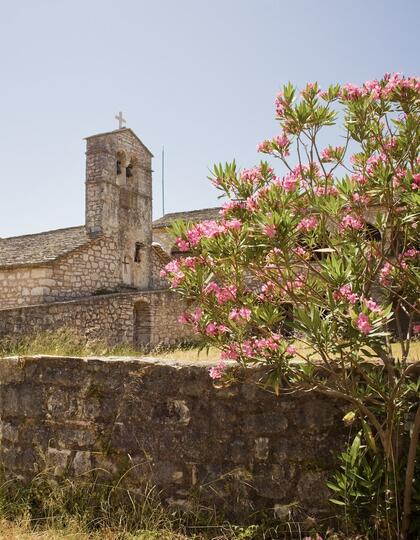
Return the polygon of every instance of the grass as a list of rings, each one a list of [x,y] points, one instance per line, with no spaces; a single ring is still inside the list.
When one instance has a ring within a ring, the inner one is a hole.
[[[312,531],[303,531],[294,523],[268,522],[246,525],[235,525],[228,522],[210,510],[201,508],[192,501],[192,509],[182,514],[162,504],[158,493],[152,488],[145,488],[142,493],[129,492],[116,484],[112,486],[66,480],[59,484],[46,476],[40,474],[27,486],[5,481],[0,487],[0,539],[56,540],[61,539],[84,540],[202,540],[301,540]],[[329,535],[323,538],[331,540],[342,540],[342,537]]]
[[[221,352],[214,347],[202,350],[196,345],[187,344],[173,348],[166,348],[158,347],[150,351],[141,350],[129,345],[111,345],[99,340],[87,341],[70,329],[65,329],[56,331],[48,331],[15,339],[6,339],[0,340],[0,356],[22,356],[39,355],[76,356],[129,356],[133,357],[146,356],[178,361],[218,360]],[[414,341],[411,345],[409,357],[409,361],[420,362],[420,341]],[[310,352],[311,349],[296,341],[296,348],[301,354]],[[398,342],[392,345],[393,354],[397,357],[401,356],[401,350]]]

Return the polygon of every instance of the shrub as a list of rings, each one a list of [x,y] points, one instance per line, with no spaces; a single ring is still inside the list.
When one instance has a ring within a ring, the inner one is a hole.
[[[173,226],[179,250],[186,255],[169,263],[163,272],[174,289],[200,307],[183,315],[182,321],[192,325],[208,343],[221,349],[221,363],[209,373],[215,379],[224,377],[227,360],[235,360],[243,366],[259,364],[267,366],[266,382],[277,392],[298,388],[344,399],[350,407],[344,421],[359,424],[370,463],[381,461],[383,487],[376,505],[382,516],[369,526],[375,537],[406,538],[409,530],[414,469],[420,422],[418,385],[413,380],[414,367],[408,358],[415,336],[420,329],[418,299],[419,280],[417,223],[419,211],[420,163],[419,148],[420,78],[386,74],[380,81],[369,81],[360,86],[335,84],[322,92],[317,83],[308,84],[301,93],[289,83],[277,97],[275,104],[280,134],[259,144],[259,151],[279,160],[281,171],[277,174],[266,160],[251,169],[239,170],[235,162],[215,166],[211,181],[226,199],[219,220],[191,224],[177,223]],[[320,142],[330,125],[343,124],[342,144],[323,148]],[[400,353],[395,355],[390,344],[394,338],[399,343]]]

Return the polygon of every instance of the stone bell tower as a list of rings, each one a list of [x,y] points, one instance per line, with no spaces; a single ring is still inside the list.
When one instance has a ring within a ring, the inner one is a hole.
[[[144,289],[150,287],[151,273],[152,212],[152,174],[151,163],[153,155],[130,128],[123,128],[114,131],[87,137],[86,162],[86,229],[92,238],[102,236],[114,238],[119,252],[121,285]]]

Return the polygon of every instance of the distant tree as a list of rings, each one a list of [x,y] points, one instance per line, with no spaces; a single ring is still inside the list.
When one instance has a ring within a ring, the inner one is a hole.
[[[251,169],[239,170],[235,163],[215,166],[212,182],[227,198],[219,220],[187,225],[179,222],[174,227],[178,247],[188,255],[170,263],[163,273],[171,281],[172,287],[198,307],[183,316],[183,322],[193,325],[208,343],[221,349],[221,363],[209,373],[214,379],[226,377],[226,359],[236,360],[241,366],[267,365],[266,382],[277,392],[299,388],[346,400],[350,407],[344,421],[359,423],[361,434],[359,452],[381,464],[380,482],[383,489],[378,499],[366,505],[364,517],[376,512],[372,530],[386,538],[406,538],[409,530],[416,451],[420,427],[419,386],[412,377],[414,369],[408,358],[419,326],[419,300],[418,229],[420,173],[420,78],[386,74],[382,80],[367,81],[360,87],[349,84],[321,90],[317,83],[309,83],[300,94],[289,83],[276,98],[275,106],[281,134],[259,144],[259,151],[279,159],[285,172],[278,176],[266,161]],[[320,134],[339,121],[343,126],[342,145],[320,148]],[[413,419],[410,433],[406,428],[407,417]]]

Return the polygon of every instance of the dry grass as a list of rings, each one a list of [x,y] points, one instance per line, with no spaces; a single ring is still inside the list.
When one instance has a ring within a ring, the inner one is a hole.
[[[42,354],[46,355],[69,356],[127,356],[136,357],[145,356],[178,361],[214,361],[219,359],[220,351],[214,347],[202,349],[194,345],[187,345],[169,349],[157,348],[151,351],[144,351],[128,345],[110,345],[102,341],[97,340],[87,341],[71,330],[65,329],[57,331],[44,332],[34,335],[20,338],[16,340],[10,339],[0,341],[0,356],[26,356]],[[414,341],[411,346],[409,360],[415,362],[420,361],[420,341]],[[297,340],[295,344],[298,352],[304,355],[311,353],[311,349]],[[395,357],[401,357],[401,349],[399,343],[393,343],[392,348]]]

